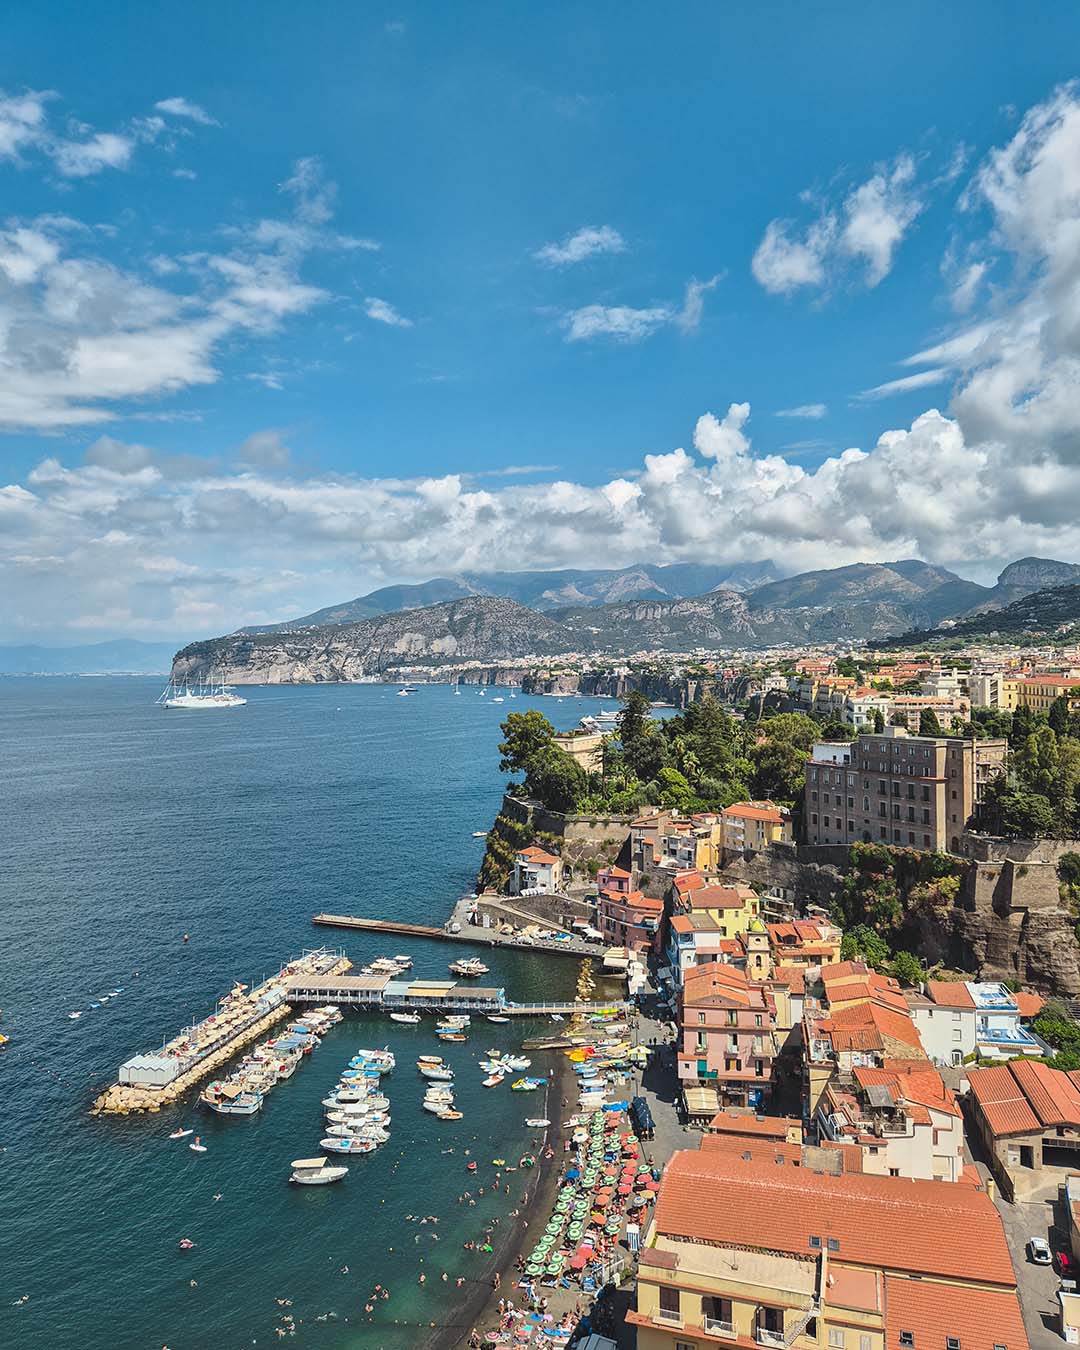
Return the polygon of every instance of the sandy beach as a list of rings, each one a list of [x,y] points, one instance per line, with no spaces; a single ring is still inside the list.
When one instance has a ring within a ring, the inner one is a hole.
[[[498,1243],[486,1267],[468,1279],[465,1286],[469,1294],[450,1322],[446,1322],[425,1341],[426,1350],[454,1350],[465,1345],[474,1326],[481,1334],[496,1324],[499,1316],[498,1301],[501,1297],[514,1297],[516,1279],[515,1258],[528,1247],[527,1232],[544,1224],[550,1216],[559,1185],[560,1169],[564,1156],[561,1123],[566,1114],[561,1102],[574,1086],[572,1071],[562,1052],[553,1051],[552,1078],[543,1112],[536,1106],[536,1113],[545,1115],[551,1122],[537,1151],[537,1166],[532,1171],[515,1175],[530,1177],[528,1205],[520,1206],[508,1198],[508,1207],[522,1209],[517,1218],[498,1229]],[[554,1157],[544,1160],[541,1149],[550,1143]],[[501,1277],[500,1290],[492,1288],[496,1272]],[[522,1094],[526,1106],[536,1099]]]

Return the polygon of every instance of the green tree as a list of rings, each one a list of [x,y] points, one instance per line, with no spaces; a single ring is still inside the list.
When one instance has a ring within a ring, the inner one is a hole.
[[[883,712],[880,708],[875,708],[872,710],[873,728],[874,734],[881,734],[885,728],[885,720]]]
[[[769,740],[786,742],[804,751],[809,751],[814,742],[821,739],[821,728],[813,719],[801,713],[781,713],[763,720],[759,725],[760,729]]]
[[[1048,726],[1060,737],[1069,733],[1071,720],[1069,702],[1063,694],[1053,701],[1048,712]]]
[[[557,746],[551,745],[538,753],[531,761],[525,785],[528,794],[541,802],[551,810],[561,812],[573,812],[586,793],[588,786],[587,776],[583,768],[568,754]]]
[[[925,708],[920,712],[919,725],[919,736],[938,737],[943,735],[942,727],[935,711],[931,708]]]
[[[899,951],[893,957],[890,964],[890,973],[903,984],[914,986],[920,983],[924,977],[923,967],[916,956],[907,951]]]
[[[844,934],[841,944],[841,959],[846,960],[863,960],[872,967],[880,970],[887,966],[892,956],[888,942],[866,924],[856,924]]]
[[[662,767],[659,772],[656,779],[660,805],[672,807],[683,807],[693,794],[689,783],[684,775],[672,767]]]
[[[807,756],[805,750],[788,741],[781,740],[767,740],[753,749],[750,756],[752,767],[751,789],[755,798],[775,800],[781,802],[794,802],[802,794]]]
[[[500,726],[504,739],[498,746],[501,755],[500,772],[528,773],[532,761],[541,753],[551,747],[554,734],[554,727],[539,711],[531,709],[525,712],[511,712]]]

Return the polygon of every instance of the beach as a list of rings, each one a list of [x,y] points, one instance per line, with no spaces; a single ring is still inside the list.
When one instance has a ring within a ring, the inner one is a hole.
[[[513,1175],[530,1177],[528,1203],[523,1206],[518,1203],[525,1188],[513,1189],[507,1199],[507,1211],[519,1208],[520,1212],[512,1222],[497,1228],[498,1241],[488,1266],[466,1280],[469,1296],[454,1313],[452,1322],[445,1323],[425,1342],[426,1350],[453,1350],[466,1345],[473,1327],[481,1334],[499,1320],[499,1298],[513,1297],[517,1278],[515,1261],[528,1245],[528,1233],[542,1228],[549,1216],[559,1187],[561,1166],[564,1159],[562,1122],[570,1108],[562,1106],[563,1099],[575,1090],[573,1072],[561,1051],[552,1051],[551,1077],[544,1108],[536,1107],[538,1118],[545,1115],[550,1121],[537,1152],[537,1166],[532,1171]],[[542,1154],[548,1146],[554,1155],[546,1160]],[[500,1278],[500,1289],[493,1287],[496,1273]],[[525,1104],[536,1099],[522,1094]]]

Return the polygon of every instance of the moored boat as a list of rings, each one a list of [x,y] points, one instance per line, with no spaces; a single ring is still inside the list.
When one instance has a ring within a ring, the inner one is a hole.
[[[324,1185],[341,1179],[347,1174],[348,1168],[344,1166],[335,1166],[330,1164],[327,1159],[321,1157],[314,1159],[306,1159],[294,1160],[291,1165],[293,1170],[289,1180],[294,1183],[304,1185]]]
[[[389,1015],[390,1019],[398,1023],[414,1025],[420,1023],[422,1019],[419,1015],[412,1013],[391,1012]]]

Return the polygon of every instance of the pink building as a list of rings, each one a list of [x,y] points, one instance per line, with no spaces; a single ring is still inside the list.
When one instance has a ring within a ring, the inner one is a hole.
[[[606,939],[611,945],[624,947],[637,952],[657,951],[659,946],[663,908],[662,901],[648,897],[638,891],[600,890],[598,904],[598,926]]]
[[[682,1088],[709,1086],[717,1089],[722,1104],[760,1107],[769,1100],[775,1047],[775,1003],[767,986],[750,981],[745,972],[731,965],[717,962],[685,969],[679,1004],[679,1026],[678,1074]]]

